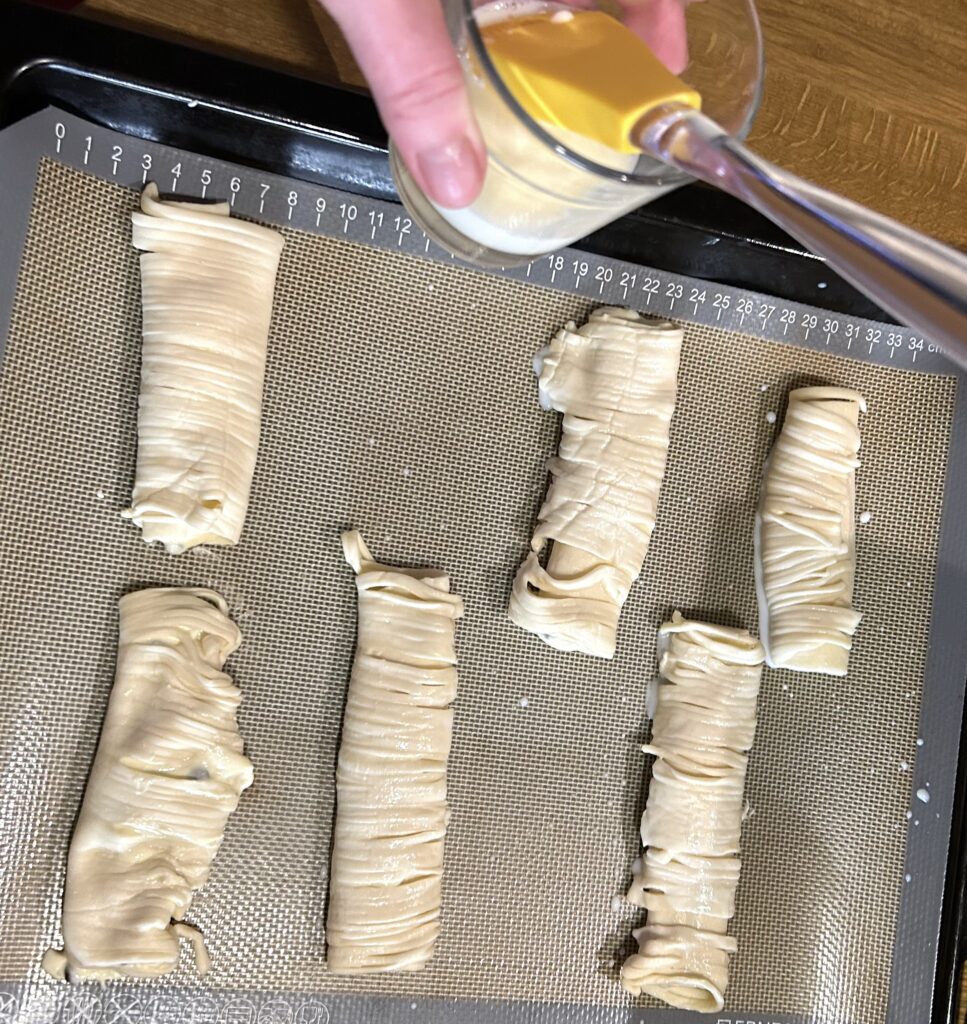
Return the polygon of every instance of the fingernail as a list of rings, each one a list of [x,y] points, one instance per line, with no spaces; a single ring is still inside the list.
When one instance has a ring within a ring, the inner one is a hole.
[[[476,198],[481,184],[481,169],[475,149],[468,136],[462,136],[449,144],[420,152],[417,156],[417,161],[424,185],[430,198],[442,206],[448,208],[458,208],[466,206]]]

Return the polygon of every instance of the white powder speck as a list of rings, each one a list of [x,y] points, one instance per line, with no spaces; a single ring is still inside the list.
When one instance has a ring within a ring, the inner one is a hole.
[[[198,106],[198,101],[193,99],[188,99],[187,104],[188,108],[193,109]]]
[[[402,475],[406,478],[410,478],[414,472],[411,467],[408,466],[403,468]]]
[[[925,783],[926,788],[929,789],[931,785],[931,784],[929,781]]]
[[[924,803],[928,803],[930,799],[930,794],[926,788],[921,787],[917,790],[916,795],[918,799]]]
[[[789,687],[788,684],[784,683],[783,682],[782,687],[783,691],[788,691]]]
[[[907,810],[905,815],[907,820],[911,820],[913,815],[913,814],[912,810]]]
[[[104,500],[105,496],[105,491],[98,489],[96,492],[96,497],[100,500]]]
[[[899,769],[901,772],[905,772],[909,770],[909,765],[907,761],[901,760],[899,765]]]
[[[817,283],[817,288],[820,289],[826,289],[828,286],[827,282],[823,281]]]
[[[434,291],[434,285],[432,284],[428,284],[426,289],[428,293]]]
[[[916,741],[916,745],[921,748],[924,744],[923,738],[918,737]]]
[[[368,437],[368,447],[373,448],[376,446],[377,440],[374,436]]]
[[[771,425],[776,423],[777,417],[775,412],[770,410],[766,413],[765,418],[767,423]]]
[[[417,1008],[417,1003],[415,1002],[411,1002],[410,1007],[411,1010],[416,1010]]]
[[[919,826],[920,822],[919,819],[914,819],[914,823],[913,821],[914,826]]]
[[[911,691],[907,691],[905,695],[906,698],[908,699],[912,697],[912,693]]]
[[[904,879],[906,883],[910,883],[912,880],[912,875],[908,873],[904,875]]]
[[[519,706],[522,708],[527,708],[529,705],[529,701],[527,697],[521,697],[519,701]]]
[[[937,811],[935,816],[938,820],[940,817],[940,813],[938,812]]]
[[[620,913],[622,909],[623,905],[623,899],[619,896],[614,896],[612,900],[611,908],[613,913]]]
[[[766,392],[769,388],[770,385],[764,383],[759,386],[759,391],[762,392]]]
[[[863,525],[867,525],[871,522],[872,518],[872,513],[867,510],[861,513],[859,517],[859,522]]]

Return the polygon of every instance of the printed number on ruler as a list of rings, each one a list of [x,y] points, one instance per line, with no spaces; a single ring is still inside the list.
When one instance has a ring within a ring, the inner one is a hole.
[[[411,218],[404,216],[397,215],[394,219],[393,223],[397,236],[397,246],[402,247],[404,243],[404,239],[411,233],[413,225]]]
[[[661,283],[659,279],[652,277],[645,277],[642,284],[642,290],[646,296],[646,306],[651,306],[651,301],[653,296],[658,294]]]
[[[716,311],[716,322],[720,321],[723,312],[729,310],[731,302],[731,297],[723,293],[715,293],[713,300],[713,307]]]
[[[747,317],[752,317],[754,310],[754,304],[751,298],[744,297],[738,299],[735,305],[736,311],[740,315],[739,328],[743,326]]]
[[[343,222],[343,233],[348,234],[350,224],[356,220],[358,216],[358,207],[353,203],[349,203],[345,202],[340,204],[339,209]]]
[[[606,266],[598,266],[595,272],[594,278],[598,285],[598,291],[599,295],[604,295],[604,290],[606,285],[610,285],[614,276],[613,268]]]

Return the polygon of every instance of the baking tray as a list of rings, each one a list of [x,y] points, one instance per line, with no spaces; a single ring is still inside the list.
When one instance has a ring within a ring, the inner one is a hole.
[[[239,192],[239,212],[287,223],[311,231],[315,228],[385,250],[441,259],[413,234],[395,240],[391,231],[376,238],[376,215],[387,224],[395,218],[383,136],[367,98],[84,23],[8,4],[3,8],[4,32],[2,119],[7,125],[51,106],[86,119],[82,122],[50,112],[40,128],[49,159],[83,167],[102,178],[120,180],[112,169],[113,135],[85,127],[86,122],[147,142],[143,151],[167,157],[166,147],[214,158],[177,160],[186,183],[217,160],[245,166],[247,182],[256,168],[272,190],[269,210],[259,206],[258,190]],[[703,188],[685,189],[595,235],[558,265],[552,260],[510,275],[540,286],[567,290],[588,300],[622,301],[621,276],[661,272],[661,288],[653,308],[697,323],[715,316],[687,298],[707,280],[733,299],[725,318],[733,329],[783,341],[782,311],[795,314],[798,325],[810,324],[809,302],[843,315],[835,319],[842,331],[881,332],[864,357],[869,364],[893,365],[902,358],[911,371],[952,372],[924,342],[903,331],[889,332],[880,313],[791,240],[738,205]],[[903,892],[904,918],[930,948],[929,967],[893,983],[890,1020],[922,1019],[931,990],[936,1019],[951,1018],[963,891],[959,847],[953,846],[947,865],[934,863],[932,882],[917,860],[918,833],[907,847],[906,866],[918,882],[916,896]],[[359,997],[318,1003],[265,999],[251,1003],[253,1019],[303,1021],[338,1012],[345,1020],[375,1012],[405,1019],[411,1003]],[[946,517],[940,544],[946,555],[937,562],[945,590],[963,569],[963,526]],[[582,1019],[588,1008],[510,1001],[499,1005],[520,1017]],[[4,226],[9,238],[25,232],[29,212],[11,177],[3,197]],[[931,808],[950,805],[950,835],[959,836],[964,787],[948,777],[933,793]],[[927,676],[950,679],[961,653],[955,644],[931,647]],[[348,193],[360,197],[354,217],[314,225],[312,211],[324,196],[332,213]],[[104,998],[96,1004],[69,1004],[56,1010],[65,1021],[73,1013],[101,1014],[101,1020],[127,1019]],[[958,627],[964,606],[944,601],[934,609],[934,636]],[[225,1019],[231,1007],[196,1000],[176,1011],[202,1021],[209,1010]],[[298,207],[271,205],[290,181],[313,183],[315,190],[298,188]],[[934,709],[949,733],[962,719],[962,705],[955,700]],[[948,506],[964,501],[961,474],[952,470],[945,484]],[[958,400],[950,451],[962,453],[963,407]],[[683,1019],[667,1011],[633,1010],[630,1018],[651,1021]],[[485,1001],[461,1005],[466,1012],[495,1020],[495,1008]],[[426,1018],[453,1011],[453,1004],[418,1001]],[[143,1019],[163,1019],[164,1007],[145,999],[138,1012]],[[817,320],[814,336],[798,339],[805,348],[829,348]],[[933,774],[926,759],[917,763],[912,789]],[[756,325],[754,310],[771,304],[775,317]],[[740,304],[752,301],[750,324],[735,317]],[[220,186],[227,191],[231,168],[219,162]],[[765,303],[742,289],[766,293],[785,302]],[[82,160],[85,138],[91,138],[90,168]],[[137,184],[124,169],[123,184]],[[5,996],[19,998],[13,986]]]

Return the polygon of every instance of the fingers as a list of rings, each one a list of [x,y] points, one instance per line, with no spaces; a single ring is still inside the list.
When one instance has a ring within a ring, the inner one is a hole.
[[[685,0],[618,0],[624,12],[624,21],[636,34],[646,42],[658,58],[675,74],[681,73],[687,66],[688,55],[685,8]]]
[[[383,120],[411,174],[427,195],[442,206],[454,208],[469,205],[481,190],[486,161],[485,150],[466,97],[462,73],[444,21],[440,0],[321,0],[340,26],[369,84]]]

